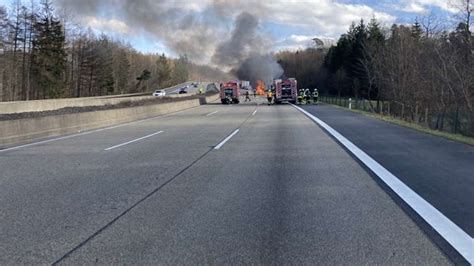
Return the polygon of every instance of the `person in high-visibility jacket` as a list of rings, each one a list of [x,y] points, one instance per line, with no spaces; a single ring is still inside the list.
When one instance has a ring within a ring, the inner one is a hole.
[[[302,104],[302,102],[304,98],[304,91],[305,90],[301,89],[300,88],[298,97],[297,99],[299,104]]]
[[[267,93],[267,98],[269,106],[271,103],[272,105],[273,96],[273,92],[270,90],[268,90]]]
[[[203,94],[204,92],[204,91],[203,87],[200,87],[199,90],[199,94]]]
[[[313,92],[313,101],[316,105],[318,103],[319,95],[318,89],[316,87]]]
[[[310,104],[311,94],[310,96],[310,91],[307,87],[304,92],[304,96],[306,103],[306,104]]]

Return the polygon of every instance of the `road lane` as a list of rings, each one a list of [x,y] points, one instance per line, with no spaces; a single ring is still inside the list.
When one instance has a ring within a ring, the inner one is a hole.
[[[138,138],[128,141],[124,143],[118,144],[116,145],[105,149],[105,151],[109,151],[118,148],[123,147],[123,146],[131,144],[135,142],[143,140],[148,138],[153,137],[159,134],[163,133],[163,131],[159,131],[145,136],[143,137]]]
[[[289,106],[260,106],[258,116],[253,116],[239,127],[240,131],[218,150],[213,150],[194,164],[170,183],[144,201],[92,239],[59,262],[65,264],[77,263],[82,264],[155,264],[159,262],[166,264],[426,264],[450,264],[445,256],[418,227],[355,161],[337,144],[313,123]]]
[[[432,230],[425,230],[431,234],[433,230],[457,251],[449,251],[449,253],[460,253],[453,255],[457,257],[462,256],[467,262],[472,263],[473,259],[474,244],[473,240],[470,236],[432,205],[405,184],[396,176],[385,168],[346,138],[323,121],[299,107],[295,105],[292,106],[303,113],[316,123],[335,139],[349,152],[363,164],[393,192],[403,202],[410,207],[412,211],[422,218]],[[444,242],[439,245],[446,245]]]
[[[147,120],[143,122],[45,144],[6,152],[0,154],[0,168],[2,172],[0,179],[0,264],[44,264],[51,263],[140,199],[201,156],[236,128],[254,111],[255,107],[250,105],[237,108],[229,108],[219,105],[208,105],[171,116]],[[123,147],[113,152],[103,152],[106,148],[159,130],[165,131],[157,138],[149,138]],[[218,108],[221,115],[210,118],[203,115]]]
[[[473,176],[474,170],[474,147],[427,134],[349,111],[327,105],[319,105],[317,106],[304,106],[303,108],[323,121],[340,133],[395,175],[404,183],[460,227],[473,238],[474,235],[474,180]]]

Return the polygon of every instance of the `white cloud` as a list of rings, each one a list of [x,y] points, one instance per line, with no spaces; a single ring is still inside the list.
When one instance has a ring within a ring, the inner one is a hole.
[[[303,35],[291,35],[291,36],[281,39],[275,42],[275,47],[274,47],[276,51],[291,50],[289,51],[301,50],[305,49],[314,45],[313,39],[316,38],[320,39],[324,44],[325,46],[329,46],[335,43],[337,39],[330,37],[325,36]]]
[[[426,13],[427,11],[426,7],[416,3],[410,3],[410,4],[401,8],[402,11],[412,13],[420,13],[418,14]]]
[[[115,19],[108,19],[89,16],[83,19],[84,23],[85,26],[90,27],[94,30],[101,32],[117,33],[122,34],[126,34],[130,32],[130,29],[126,23],[122,21]]]
[[[401,11],[412,13],[427,13],[430,8],[434,7],[441,8],[439,9],[452,13],[458,12],[455,6],[459,0],[403,0],[401,1],[397,1],[398,3],[391,5],[394,8]]]
[[[384,24],[391,24],[396,21],[396,17],[387,13],[376,10],[368,5],[358,4],[346,4],[331,0],[292,0],[254,1],[250,0],[246,1],[232,0],[216,0],[221,7],[221,10],[227,11],[226,16],[231,16],[237,14],[242,11],[246,11],[258,16],[262,20],[284,25],[289,25],[297,27],[309,28],[319,34],[336,37],[345,32],[351,23],[359,21],[362,18],[367,21],[374,17]]]

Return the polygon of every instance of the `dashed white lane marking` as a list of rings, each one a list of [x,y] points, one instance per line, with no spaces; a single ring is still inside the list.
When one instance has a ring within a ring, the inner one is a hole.
[[[126,145],[142,140],[152,137],[159,134],[163,133],[163,131],[159,131],[149,135],[132,140],[127,142],[110,147],[105,149],[105,151],[109,151]]]
[[[404,201],[449,243],[472,265],[474,264],[474,240],[470,236],[438,210],[401,181],[394,175],[342,135],[324,122],[298,106],[291,105],[300,111],[327,131],[373,172],[399,196]]]
[[[185,112],[191,109],[198,108],[196,107],[187,109],[167,114],[155,116],[148,118],[143,119],[124,123],[108,127],[87,131],[82,132],[75,134],[59,137],[31,143],[26,144],[12,147],[4,149],[0,149],[0,153],[16,150],[29,147],[48,143],[77,137],[91,134],[108,130],[114,129],[131,125],[140,123],[171,116]],[[197,106],[200,107],[202,106]]]
[[[216,146],[213,148],[216,150],[218,150],[227,142],[241,130],[239,129],[236,130],[230,135]]]
[[[212,112],[206,115],[208,117],[213,115],[219,112],[217,111],[213,111],[215,112]]]
[[[258,110],[257,108],[252,114],[252,116],[255,116],[257,114]]]

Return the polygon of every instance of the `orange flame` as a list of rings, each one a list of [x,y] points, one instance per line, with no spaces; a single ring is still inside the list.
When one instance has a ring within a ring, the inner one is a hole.
[[[257,86],[256,91],[257,95],[260,95],[261,96],[265,95],[265,85],[263,81],[261,80],[257,80]]]

